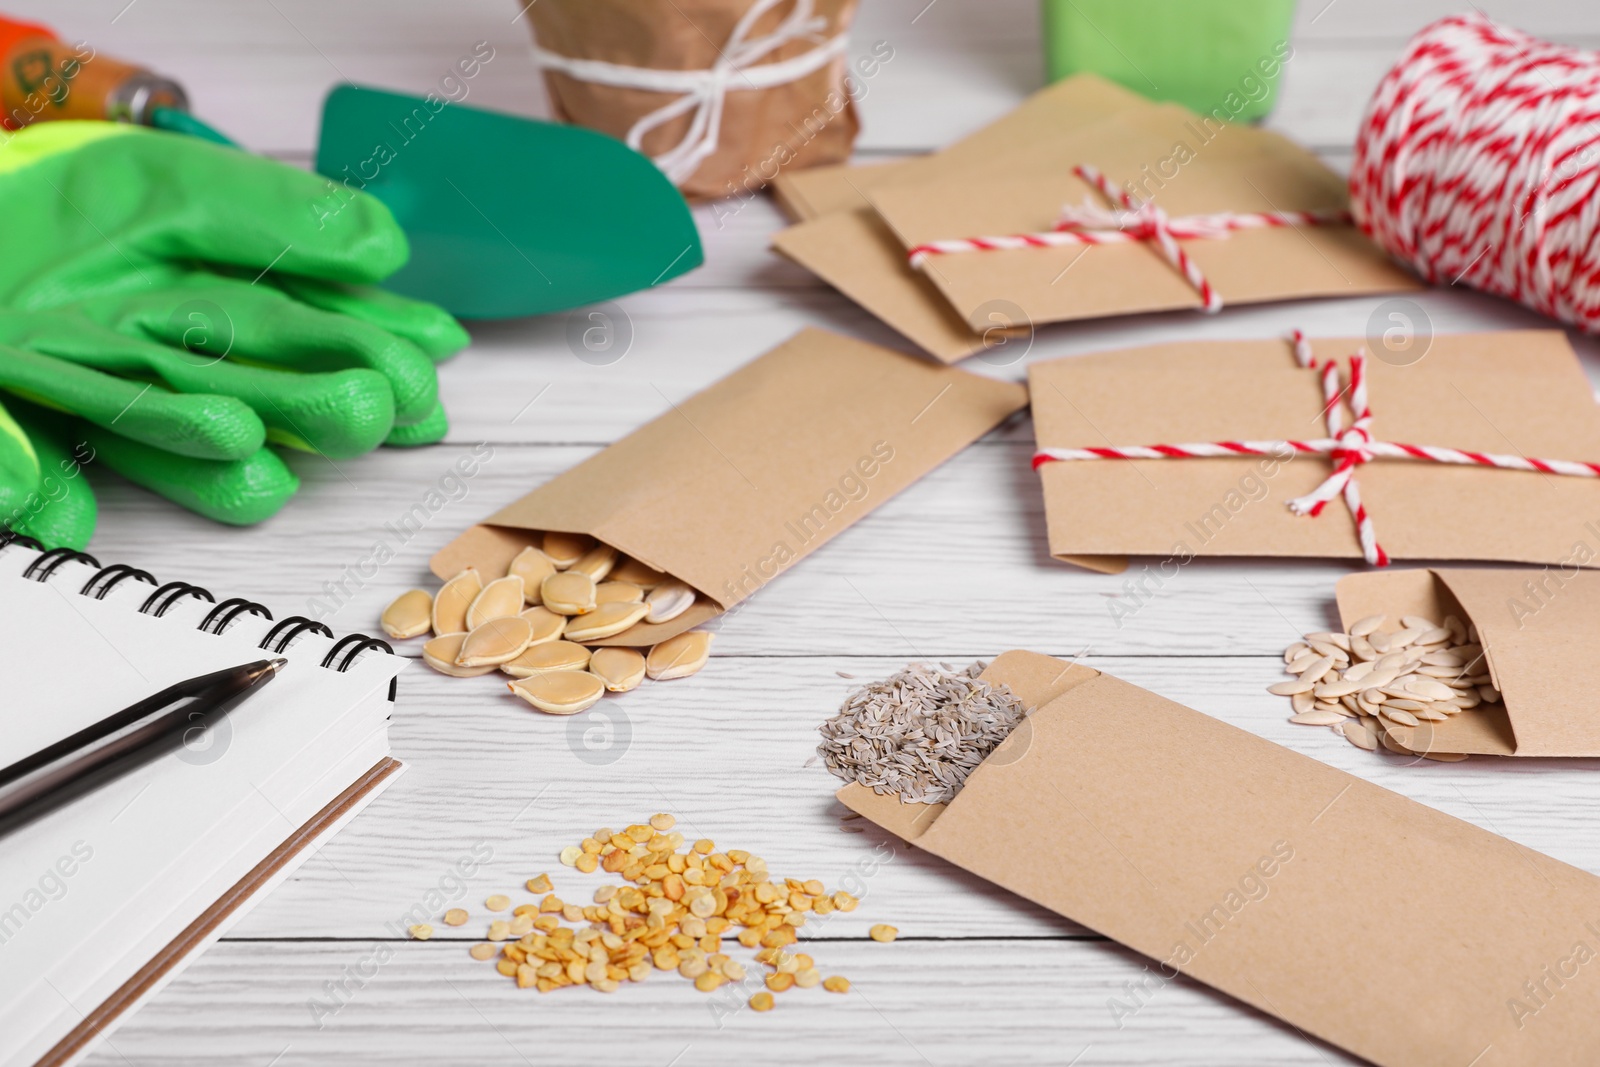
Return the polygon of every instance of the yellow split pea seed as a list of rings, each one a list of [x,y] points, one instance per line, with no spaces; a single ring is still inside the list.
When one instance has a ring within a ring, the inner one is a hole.
[[[409,927],[408,931],[411,937],[417,940],[427,940],[433,936],[434,928],[428,924],[416,924]]]
[[[754,1010],[758,1012],[763,1012],[771,1010],[774,1005],[774,999],[771,993],[763,991],[755,994],[749,999],[749,1006]]]
[[[548,874],[542,873],[526,882],[526,887],[529,892],[537,894],[549,893],[553,887]]]
[[[442,919],[447,925],[454,926],[460,926],[464,924],[468,921],[469,915],[466,910],[458,908],[454,908],[447,911]]]
[[[829,992],[842,993],[848,992],[850,988],[850,983],[847,979],[840,976],[831,976],[823,980],[823,988]]]
[[[494,945],[486,943],[475,944],[468,952],[475,960],[485,961],[494,957],[498,951]]]
[[[897,928],[887,924],[876,924],[869,928],[869,936],[872,940],[885,943],[894,941],[898,934]]]
[[[663,833],[672,829],[676,822],[675,818],[671,814],[663,813],[659,813],[652,816],[648,821],[650,826],[654,829],[663,832]]]
[[[510,907],[510,901],[508,897],[502,894],[495,894],[487,898],[485,902],[486,907],[492,912],[502,912],[506,910]]]

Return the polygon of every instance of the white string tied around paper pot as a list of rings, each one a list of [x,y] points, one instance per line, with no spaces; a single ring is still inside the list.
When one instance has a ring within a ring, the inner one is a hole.
[[[676,94],[677,98],[640,117],[624,135],[626,145],[641,152],[644,139],[653,129],[692,112],[688,129],[679,144],[652,159],[673,184],[682,184],[718,149],[727,92],[762,90],[800,80],[827,65],[844,52],[848,38],[844,32],[823,39],[829,20],[815,13],[814,0],[757,0],[741,17],[718,51],[718,59],[710,68],[695,70],[647,68],[561,55],[534,45],[535,58],[543,67],[586,82],[621,88]],[[770,33],[752,38],[756,24],[780,4],[793,2],[792,10]],[[770,62],[761,61],[791,41],[814,41],[816,46],[791,58]]]
[[[1600,90],[1600,53],[1545,42],[1477,15],[1443,18],[1420,31],[1379,85],[1358,132],[1350,181],[1353,216],[1365,233],[1432,283],[1465,285],[1508,298],[1588,332],[1600,332]]]

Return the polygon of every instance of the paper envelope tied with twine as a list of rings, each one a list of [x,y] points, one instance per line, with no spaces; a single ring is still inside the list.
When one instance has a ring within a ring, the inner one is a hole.
[[[1382,1067],[1588,1067],[1600,1059],[1600,985],[1579,968],[1600,958],[1600,878],[1111,676],[1032,652],[1012,651],[995,658],[982,678],[1008,686],[1033,711],[974,771],[947,805],[906,804],[852,783],[836,793],[843,804],[923,850],[1151,957],[1163,982],[1181,973]],[[1357,922],[1334,921],[1342,902],[1416,901],[1415,907],[1363,906]],[[1405,1011],[1374,1010],[1373,991],[1408,991]]]
[[[1005,321],[987,321],[975,331],[940,294],[924,272],[910,270],[902,244],[873,209],[867,196],[881,186],[958,176],[989,161],[1003,158],[1019,144],[1033,142],[1128,110],[1154,107],[1142,98],[1094,75],[1079,75],[1038,91],[1001,120],[927,157],[861,166],[832,166],[781,174],[773,183],[776,198],[800,223],[774,235],[773,248],[816,274],[939,360],[950,364],[1018,336]]]
[[[1361,339],[1318,340],[1309,346],[1318,367],[1298,366],[1289,341],[1181,342],[1036,363],[1030,366],[1031,395],[1050,551],[1057,558],[1109,573],[1123,568],[1129,555],[1160,556],[1162,574],[1200,556],[1372,558],[1362,540],[1358,511],[1386,559],[1473,560],[1557,564],[1569,561],[1575,542],[1600,515],[1600,413],[1587,380],[1563,334],[1557,331],[1509,331],[1437,336],[1422,359],[1404,366],[1364,358],[1370,443],[1349,440],[1351,392],[1347,383]],[[1372,455],[1347,469],[1359,506],[1324,489],[1346,462],[1336,452],[1343,446],[1401,452],[1407,447],[1454,460],[1437,463],[1410,455]],[[1212,451],[1201,458],[1114,458],[1052,463],[1048,456],[1158,449],[1168,454],[1192,443]],[[1315,445],[1330,439],[1329,411],[1345,424],[1328,455],[1295,451],[1289,444]],[[1299,514],[1285,504],[1320,493],[1327,499],[1319,514]],[[1339,396],[1329,404],[1325,367],[1334,363]],[[1584,476],[1540,472],[1545,461]]]
[[[1476,626],[1483,649],[1482,663],[1467,665],[1468,675],[1488,674],[1503,703],[1484,704],[1440,722],[1385,726],[1403,747],[1414,752],[1516,756],[1600,757],[1600,714],[1596,714],[1590,681],[1600,670],[1600,573],[1580,568],[1600,556],[1600,518],[1573,535],[1565,564],[1540,570],[1484,569],[1411,569],[1351,575],[1340,579],[1335,592],[1345,628],[1357,620],[1382,613],[1390,618],[1385,630],[1396,629],[1402,614],[1438,619],[1453,615]]]
[[[1273,132],[1203,120],[1179,106],[1170,105],[1136,110],[1042,138],[952,179],[878,187],[867,195],[908,256],[917,249],[921,269],[963,320],[981,330],[994,307],[1013,306],[1032,324],[1166,310],[1210,307],[1316,297],[1346,297],[1418,288],[1419,283],[1358,231],[1348,219],[1345,181],[1309,152]],[[1174,248],[1194,266],[1189,276],[1175,264],[1157,237],[1138,228],[1146,216],[1116,201],[1105,189],[1131,194],[1146,212],[1157,208],[1176,237]],[[1029,235],[1076,242],[1058,247],[979,248],[979,244]],[[1067,210],[1086,215],[1066,233],[1054,229]],[[1076,172],[1081,167],[1103,174],[1104,188]],[[945,246],[972,250],[938,253]]]
[[[1014,318],[1022,311],[1034,322],[1050,321],[1008,296],[1003,307],[986,302],[977,316],[962,312],[936,285],[937,263],[924,270],[911,269],[905,244],[876,208],[926,187],[935,198],[994,199],[983,190],[999,190],[1023,171],[1055,187],[1041,217],[1027,216],[1026,229],[1053,223],[1067,197],[1083,197],[1089,190],[1072,179],[1073,167],[1089,162],[1117,180],[1143,179],[1149,167],[1158,181],[1174,190],[1203,152],[1213,168],[1231,159],[1229,174],[1239,185],[1239,162],[1266,153],[1263,173],[1286,168],[1297,176],[1286,191],[1269,181],[1260,191],[1272,196],[1307,193],[1311,203],[1343,207],[1343,182],[1308,153],[1275,135],[1202,117],[1169,105],[1159,106],[1092,75],[1078,75],[1038,91],[1001,120],[927,157],[866,166],[828,167],[780,176],[773,185],[780,203],[801,222],[775,235],[773,248],[806,267],[943,362],[954,362],[1016,337]],[[1308,268],[1329,295],[1344,295],[1414,289],[1420,284],[1347,226],[1337,236],[1317,235],[1312,249],[1332,244],[1331,262]],[[1144,311],[1150,294],[1133,292],[1153,277],[1177,303],[1154,303],[1155,308],[1199,306],[1197,300],[1171,286],[1172,270],[1154,250],[1134,248],[1152,261],[1125,278],[1118,273],[1105,283],[1109,304],[1088,308],[1093,315],[1122,313],[1125,304]],[[1122,249],[1098,248],[1095,264],[1134,262]],[[1280,289],[1287,288],[1279,270],[1267,265],[1253,275]],[[1197,159],[1172,171],[1182,145],[1196,151]],[[1246,186],[1250,199],[1224,206],[1242,212],[1263,199]],[[938,220],[935,238],[977,235],[958,233]],[[1100,163],[1083,156],[1107,143],[1119,152],[1103,152]],[[1317,256],[1314,250],[1288,253],[1297,264]],[[1130,172],[1124,176],[1111,170],[1130,154]],[[1132,136],[1149,151],[1125,153]],[[1219,280],[1216,287],[1225,300],[1234,296]],[[1236,273],[1224,268],[1222,278],[1231,283]],[[1175,179],[1161,179],[1163,163]],[[1181,198],[1171,191],[1162,207]],[[1287,295],[1323,295],[1320,290]]]
[[[692,607],[669,623],[641,624],[595,644],[647,646],[706,622],[744,599],[1023,407],[1027,396],[1021,384],[997,381],[817,329],[806,329],[792,338],[466,531],[435,554],[430,566],[441,579],[474,565],[486,576],[499,576],[516,554],[543,530],[586,534],[686,583],[702,594]]]

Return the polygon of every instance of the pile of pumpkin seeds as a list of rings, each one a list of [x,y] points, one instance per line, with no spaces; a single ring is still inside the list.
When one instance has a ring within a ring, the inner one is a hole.
[[[954,798],[973,769],[1010,733],[1026,714],[1026,707],[1004,686],[993,686],[977,677],[987,665],[979,662],[962,671],[944,663],[936,667],[916,662],[887,679],[861,687],[848,696],[838,713],[818,727],[823,739],[817,751],[833,775],[911,803],[945,803]]]
[[[512,560],[505,575],[485,583],[477,568],[468,568],[447,581],[436,595],[417,588],[402,594],[383,611],[380,622],[386,633],[398,640],[432,634],[422,648],[422,659],[437,671],[462,678],[498,670],[513,677],[509,690],[546,714],[571,715],[593,706],[607,692],[628,692],[645,679],[668,680],[695,675],[708,661],[712,633],[691,630],[655,645],[645,654],[631,647],[585,647],[623,633],[638,623],[664,623],[683,614],[697,599],[693,588],[584,535],[548,532],[539,547],[528,545]]]
[[[773,993],[819,986],[830,992],[848,993],[851,983],[841,976],[824,977],[810,954],[790,951],[808,917],[856,910],[858,898],[844,891],[829,892],[820,880],[774,879],[761,858],[742,850],[719,851],[711,840],[686,841],[673,816],[663,813],[618,832],[606,827],[560,853],[561,864],[585,873],[608,872],[632,884],[599,886],[589,906],[558,899],[548,873],[527,880],[527,891],[541,899],[512,907],[510,897],[497,893],[485,901],[490,913],[510,912],[510,919],[491,918],[486,940],[468,950],[473,959],[495,962],[497,972],[543,994],[567,986],[586,986],[604,993],[616,992],[624,981],[642,982],[654,971],[674,971],[708,994],[729,982],[748,988],[755,983],[745,966],[723,951],[723,938],[730,934],[769,971],[747,1002],[757,1012],[773,1008]],[[465,909],[453,908],[442,917],[447,926],[461,926],[471,919]],[[893,941],[898,931],[880,923],[868,933],[873,941]],[[430,924],[410,928],[413,938],[426,940],[434,934]],[[588,923],[583,929],[562,924]]]
[[[1330,727],[1358,747],[1374,752],[1380,746],[1396,753],[1444,761],[1465,759],[1459,754],[1414,752],[1406,748],[1392,730],[1397,726],[1415,727],[1472,711],[1481,705],[1501,703],[1501,694],[1493,685],[1476,628],[1451,615],[1440,624],[1421,616],[1402,616],[1397,626],[1390,626],[1387,615],[1372,615],[1353,623],[1347,633],[1310,633],[1284,651],[1285,670],[1297,678],[1268,687],[1269,692],[1292,699],[1291,723]]]

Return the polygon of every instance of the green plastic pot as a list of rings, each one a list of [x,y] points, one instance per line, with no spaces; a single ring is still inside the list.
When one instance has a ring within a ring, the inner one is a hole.
[[[1043,32],[1047,72],[1051,82],[1084,71],[1097,74],[1152,99],[1179,103],[1197,112],[1233,121],[1255,121],[1272,111],[1281,70],[1294,54],[1288,42],[1295,0],[1042,0]]]

